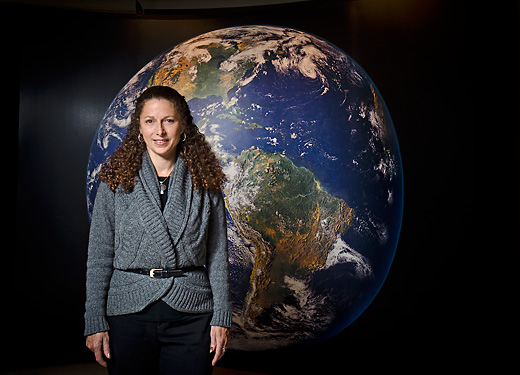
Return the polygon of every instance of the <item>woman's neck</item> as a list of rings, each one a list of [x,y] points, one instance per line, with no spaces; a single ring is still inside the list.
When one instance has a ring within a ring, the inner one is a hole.
[[[158,177],[166,177],[170,175],[175,165],[176,159],[176,157],[172,159],[165,159],[158,155],[153,153],[149,153],[152,164],[153,164]]]

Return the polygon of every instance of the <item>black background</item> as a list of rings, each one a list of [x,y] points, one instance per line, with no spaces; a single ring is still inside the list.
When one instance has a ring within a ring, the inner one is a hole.
[[[370,76],[387,104],[395,126],[402,155],[404,178],[404,215],[398,248],[389,276],[376,298],[363,314],[340,334],[321,344],[305,348],[292,348],[275,352],[249,352],[229,351],[220,366],[269,373],[356,373],[377,370],[421,371],[479,365],[479,360],[463,348],[482,339],[482,328],[489,319],[482,310],[497,301],[474,261],[487,234],[495,229],[496,200],[480,192],[494,184],[494,171],[507,157],[498,155],[487,138],[505,138],[502,148],[511,150],[510,140],[517,138],[515,114],[516,95],[517,8],[499,10],[490,6],[437,0],[413,1],[360,0],[356,1],[326,1],[248,9],[186,11],[139,19],[130,15],[107,14],[3,4],[4,68],[4,113],[6,146],[17,146],[17,156],[6,150],[4,184],[9,192],[10,181],[16,179],[16,225],[4,226],[2,297],[4,327],[2,335],[8,347],[0,370],[94,361],[90,352],[84,347],[83,316],[86,252],[89,226],[85,198],[85,178],[90,146],[99,123],[117,93],[137,71],[160,53],[192,37],[219,28],[247,24],[268,24],[297,28],[324,38],[349,54]],[[500,184],[501,195],[516,194],[516,168],[507,168],[506,182]],[[496,80],[507,83],[508,91],[499,91],[488,83]],[[504,233],[518,228],[504,223],[498,225]],[[5,207],[13,207],[13,194],[6,194]],[[508,203],[510,212],[519,209],[514,197]]]

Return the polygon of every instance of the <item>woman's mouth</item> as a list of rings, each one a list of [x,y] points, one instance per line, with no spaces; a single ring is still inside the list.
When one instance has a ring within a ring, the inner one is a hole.
[[[168,141],[168,139],[156,139],[155,138],[154,143],[158,145],[163,145],[167,143]]]

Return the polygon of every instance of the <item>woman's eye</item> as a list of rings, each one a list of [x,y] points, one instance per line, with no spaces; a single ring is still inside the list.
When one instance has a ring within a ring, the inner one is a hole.
[[[151,124],[153,121],[149,119],[144,121],[146,122],[144,123],[148,124]]]

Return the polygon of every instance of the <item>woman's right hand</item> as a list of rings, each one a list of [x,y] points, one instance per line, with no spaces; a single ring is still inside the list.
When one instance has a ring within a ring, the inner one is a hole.
[[[95,357],[97,362],[104,367],[107,367],[107,364],[104,358],[110,359],[109,337],[108,332],[101,332],[91,335],[87,336],[86,341],[86,345],[93,353],[94,351]]]

